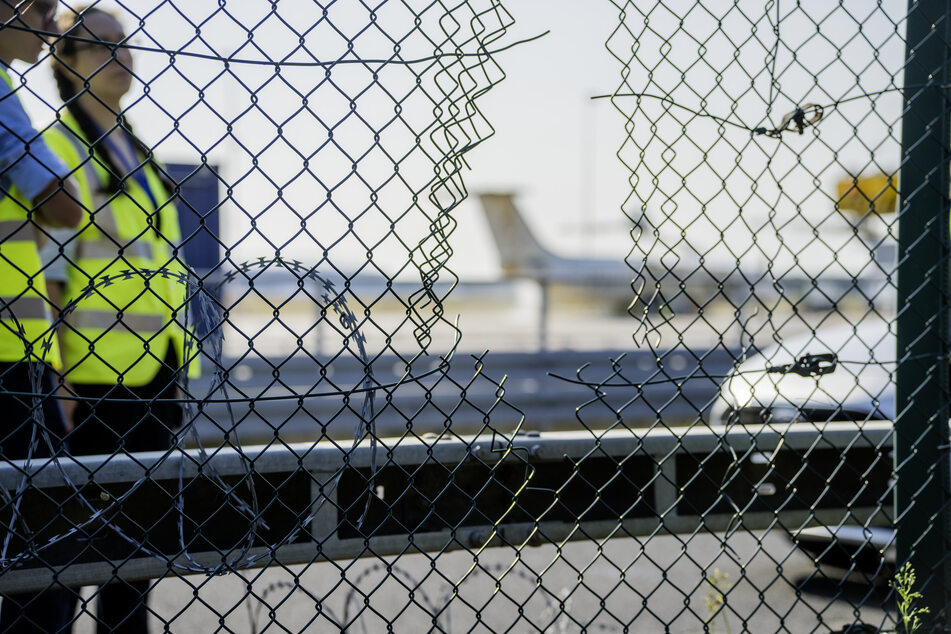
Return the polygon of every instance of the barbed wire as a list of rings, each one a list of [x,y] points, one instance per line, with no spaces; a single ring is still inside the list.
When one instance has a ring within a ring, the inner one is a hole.
[[[308,510],[308,515],[293,532],[261,554],[248,556],[254,544],[256,528],[266,528],[258,508],[256,489],[252,486],[250,459],[241,450],[239,437],[233,438],[245,471],[244,480],[253,499],[250,505],[235,496],[233,488],[226,485],[208,455],[195,427],[196,416],[190,410],[189,404],[208,402],[200,399],[169,399],[186,405],[185,423],[177,433],[173,447],[166,452],[163,460],[171,457],[176,449],[184,454],[184,438],[189,434],[198,452],[203,471],[225,491],[237,510],[248,517],[250,524],[238,554],[211,568],[192,558],[184,534],[184,459],[179,460],[178,490],[174,497],[178,528],[180,553],[189,563],[181,564],[146,546],[143,542],[132,537],[114,523],[103,519],[114,508],[121,508],[121,504],[151,479],[147,474],[133,483],[123,495],[113,498],[103,509],[96,509],[83,497],[62,466],[60,452],[55,450],[48,433],[39,399],[45,396],[40,387],[41,365],[31,362],[30,375],[34,390],[33,427],[23,476],[17,488],[11,521],[24,521],[19,510],[19,502],[30,481],[30,464],[41,438],[49,447],[54,464],[64,482],[91,514],[89,518],[38,546],[31,543],[26,551],[11,559],[6,554],[13,532],[11,524],[0,553],[0,570],[12,567],[96,523],[100,522],[143,554],[166,561],[171,568],[213,575],[252,565],[273,550],[293,540],[314,518],[327,498],[323,497]],[[323,298],[339,316],[342,324],[351,329],[366,371],[363,389],[364,403],[360,420],[355,424],[353,449],[367,437],[371,441],[371,479],[376,473],[376,435],[373,429],[373,396],[376,388],[369,384],[372,380],[371,362],[364,346],[364,339],[357,328],[358,322],[341,295],[329,298],[335,286],[312,269],[308,269],[299,262],[260,258],[238,265],[235,275],[225,277],[209,291],[199,284],[194,274],[167,269],[139,269],[93,278],[60,312],[40,345],[44,350],[50,347],[60,324],[69,324],[69,316],[104,287],[131,281],[144,282],[157,278],[170,280],[188,289],[190,299],[198,298],[200,315],[216,314],[216,304],[211,298],[226,284],[236,280],[237,273],[275,266],[282,266],[320,284]],[[231,402],[227,394],[227,381],[223,376],[223,320],[217,314],[216,327],[204,338],[211,341],[215,370],[209,394],[221,389],[226,397],[221,402]],[[193,336],[186,334],[184,368],[190,361]],[[23,326],[9,307],[12,320],[20,332],[23,341],[28,342]],[[188,334],[188,303],[181,308],[186,313],[183,328]],[[231,420],[231,429],[235,427],[234,411],[229,406],[227,410]],[[342,469],[326,495],[338,485],[343,473]],[[187,391],[188,372],[182,374]],[[109,399],[123,403],[129,399]]]
[[[487,49],[480,43],[481,50],[477,52],[464,52],[460,50],[450,53],[442,53],[406,60],[395,58],[362,58],[346,59],[342,58],[330,61],[317,61],[259,60],[230,56],[200,53],[181,49],[171,49],[135,44],[129,41],[115,42],[105,42],[99,39],[52,31],[47,31],[9,22],[0,23],[0,28],[5,28],[32,33],[42,38],[51,40],[51,51],[55,55],[56,41],[65,40],[88,44],[105,45],[112,50],[113,57],[118,49],[123,49],[131,51],[168,55],[171,60],[180,57],[222,62],[228,64],[259,66],[268,66],[276,69],[285,68],[324,68],[350,64],[414,65],[447,59],[462,59],[471,57],[489,58],[522,45],[536,41],[550,34],[550,30],[492,49]],[[349,50],[344,54],[351,55],[355,54],[353,50]]]
[[[703,372],[699,372],[660,379],[650,379],[640,382],[607,383],[583,380],[569,377],[550,372],[546,374],[560,381],[593,388],[598,387],[640,388],[671,383],[680,384],[693,380],[724,380],[739,376],[757,374],[792,374],[796,372],[783,372],[773,369],[769,365],[762,368],[756,368],[743,370],[739,369],[726,374],[714,374]],[[879,361],[875,360],[861,361],[836,359],[836,363],[860,366],[878,366],[895,365],[916,360],[951,361],[951,357],[947,353],[937,355],[910,355],[900,361],[894,360]],[[619,363],[626,355],[611,359],[612,363]],[[579,374],[592,365],[588,363],[577,370]],[[818,378],[819,374],[809,375]],[[663,372],[662,368],[657,372]]]
[[[896,92],[901,92],[909,89],[930,88],[946,89],[947,86],[936,83],[928,83],[889,88],[876,91],[867,92],[840,99],[824,104],[805,104],[786,114],[780,125],[772,129],[764,127],[751,127],[744,123],[735,121],[727,117],[720,116],[682,104],[669,96],[650,93],[619,93],[591,96],[592,100],[623,98],[649,99],[659,101],[668,106],[682,110],[697,117],[711,119],[720,123],[754,134],[779,138],[782,132],[795,130],[789,126],[796,125],[796,131],[801,135],[805,128],[816,125],[823,119],[825,109],[832,110],[844,104]],[[814,113],[812,119],[804,119],[810,112]]]

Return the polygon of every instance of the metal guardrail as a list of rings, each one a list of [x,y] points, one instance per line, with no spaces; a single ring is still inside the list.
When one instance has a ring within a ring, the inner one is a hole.
[[[38,461],[0,465],[0,487],[11,492],[26,478],[31,485],[20,506],[27,525],[46,527],[34,535],[33,545],[42,545],[45,536],[83,522],[84,508],[64,484],[64,473],[103,514],[103,523],[90,522],[82,538],[68,537],[42,551],[42,561],[27,557],[0,578],[0,591],[43,589],[55,580],[67,586],[106,583],[117,575],[126,580],[154,578],[194,561],[211,568],[234,556],[249,535],[254,543],[241,559],[250,567],[264,565],[276,558],[286,565],[331,559],[507,545],[521,547],[583,539],[675,533],[768,529],[782,516],[783,525],[805,527],[840,523],[846,506],[850,522],[888,523],[883,503],[891,494],[891,422],[824,423],[820,437],[812,424],[794,424],[767,429],[695,427],[677,435],[655,427],[639,436],[626,431],[526,433],[502,443],[502,437],[381,440],[377,450],[365,443],[348,452],[329,441],[285,447],[246,447],[243,453],[221,448],[205,463],[196,452],[98,456],[61,460],[59,467]],[[112,507],[120,510],[122,531],[149,526],[142,543],[154,553],[147,557],[104,525]],[[181,552],[175,503],[180,491],[187,515],[188,558]],[[234,498],[249,499],[250,481],[261,504],[259,517],[248,518],[234,505]],[[214,470],[230,491],[208,476]]]

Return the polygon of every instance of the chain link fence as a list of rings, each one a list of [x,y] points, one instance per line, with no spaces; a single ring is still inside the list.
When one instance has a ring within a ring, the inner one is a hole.
[[[633,226],[621,277],[608,275],[608,260],[565,258],[538,244],[509,193],[483,192],[477,198],[499,245],[503,275],[536,283],[544,316],[567,297],[620,310],[629,344],[615,350],[498,350],[471,355],[452,303],[458,296],[484,330],[500,329],[521,284],[471,285],[454,271],[454,248],[472,236],[459,222],[469,153],[494,134],[484,97],[505,77],[505,62],[533,44],[512,34],[520,9],[497,0],[438,2],[69,2],[8,0],[0,5],[0,123],[0,399],[6,412],[0,469],[0,629],[7,631],[353,631],[862,632],[944,627],[951,583],[946,553],[949,486],[947,453],[948,9],[935,3],[811,6],[780,0],[712,7],[687,0],[654,4],[617,1],[602,63],[616,66],[620,82],[600,88],[618,115],[612,135],[631,187],[619,210]],[[578,328],[607,327],[589,315]]]

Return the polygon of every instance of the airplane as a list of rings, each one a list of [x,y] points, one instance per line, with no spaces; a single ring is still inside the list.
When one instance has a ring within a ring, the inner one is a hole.
[[[655,242],[654,227],[646,217],[642,222],[639,240],[648,241],[649,245],[642,244],[630,264],[622,258],[574,258],[557,255],[541,244],[515,204],[515,194],[508,192],[481,192],[478,198],[499,253],[503,279],[533,279],[541,284],[545,292],[552,292],[560,301],[580,301],[596,303],[613,312],[640,314],[668,309],[677,312],[691,305],[690,297],[708,297],[717,292],[719,283],[714,272],[688,257],[680,257],[676,270],[670,270],[659,262],[640,263],[644,253],[650,253]],[[667,251],[664,247],[657,252]]]
[[[671,250],[662,240],[659,229],[645,216],[635,228],[636,251],[627,261],[621,258],[572,258],[554,254],[539,241],[515,204],[515,195],[510,192],[481,192],[478,198],[500,256],[500,263],[504,279],[533,279],[561,300],[580,300],[599,304],[616,313],[628,313],[639,317],[650,313],[673,314],[694,311],[713,302],[727,300],[735,306],[748,302],[754,295],[759,302],[774,301],[779,293],[802,309],[823,311],[836,308],[836,303],[857,290],[869,301],[888,301],[889,281],[884,272],[888,267],[887,263],[877,266],[851,266],[862,271],[854,277],[829,267],[828,248],[820,248],[815,254],[802,252],[800,262],[776,267],[782,277],[775,281],[762,264],[741,265],[736,259],[716,261],[711,256],[702,261],[698,254],[688,249]],[[860,249],[850,254],[837,253],[839,259],[871,257]]]

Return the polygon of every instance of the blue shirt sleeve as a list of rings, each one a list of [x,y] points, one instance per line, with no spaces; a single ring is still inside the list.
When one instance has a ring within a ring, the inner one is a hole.
[[[40,135],[33,127],[19,99],[7,83],[0,77],[0,194],[6,194],[14,184],[26,198],[32,200],[54,179],[65,178],[70,172],[64,163],[53,153]]]

